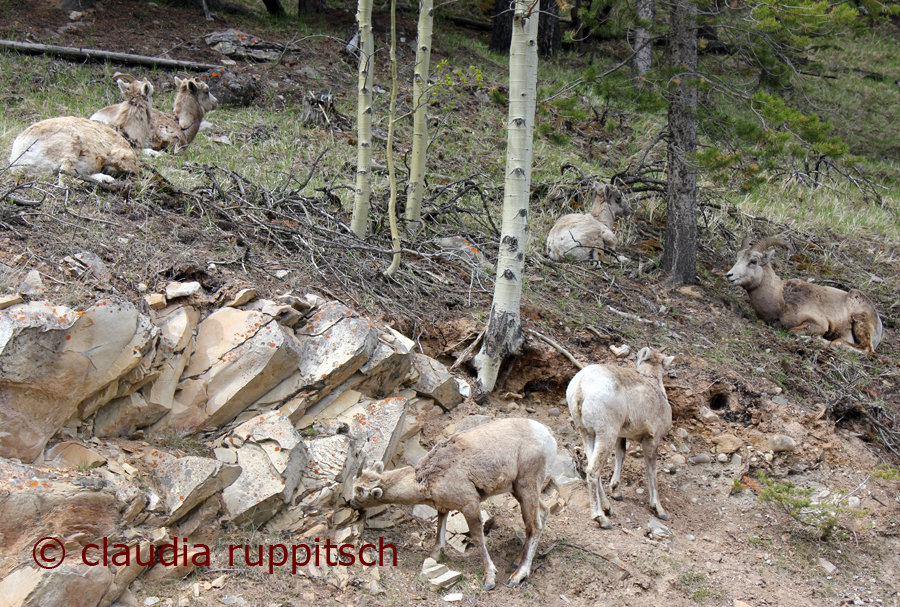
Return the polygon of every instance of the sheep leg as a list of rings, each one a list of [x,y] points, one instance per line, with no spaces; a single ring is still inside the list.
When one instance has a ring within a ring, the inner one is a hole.
[[[446,524],[449,513],[449,511],[442,511],[438,513],[436,535],[435,540],[435,544],[429,556],[436,561],[440,558],[441,553],[445,545],[446,537]]]
[[[530,573],[532,561],[535,553],[542,528],[541,515],[541,509],[542,503],[539,497],[540,488],[534,478],[527,481],[517,479],[514,495],[519,502],[525,527],[526,538],[521,552],[516,560],[518,565],[517,570],[510,578],[507,584],[510,587],[514,587],[524,580]]]
[[[620,482],[626,448],[626,439],[623,437],[619,437],[616,442],[615,459],[614,471],[610,484],[610,488],[611,498],[621,501],[623,498],[620,488]]]
[[[592,441],[585,440],[586,450],[590,452],[588,458],[588,464],[586,472],[589,493],[591,500],[591,517],[599,523],[602,528],[608,529],[612,527],[607,517],[611,510],[611,506],[604,491],[600,477],[602,465],[608,450],[602,447],[609,443],[595,434]]]
[[[485,571],[484,582],[484,590],[492,590],[495,586],[496,574],[497,570],[491,559],[487,550],[480,513],[480,504],[477,502],[467,504],[461,511],[466,520],[470,534],[470,540],[475,544],[480,546],[481,554]]]
[[[657,518],[664,520],[669,520],[659,500],[656,473],[656,456],[658,447],[661,437],[655,438],[648,436],[642,440],[642,447],[646,466],[648,490],[649,504],[655,511]]]

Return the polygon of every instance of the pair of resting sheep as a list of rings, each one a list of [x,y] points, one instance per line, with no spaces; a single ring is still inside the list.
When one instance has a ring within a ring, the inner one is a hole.
[[[121,103],[101,109],[88,119],[76,117],[60,117],[43,120],[29,127],[14,139],[9,161],[12,171],[29,175],[49,174],[60,171],[76,174],[107,182],[122,174],[135,174],[139,173],[138,156],[147,150],[183,150],[194,138],[206,112],[212,110],[217,102],[206,84],[196,79],[174,79],[178,88],[172,114],[165,114],[152,108],[153,85],[147,80],[136,80],[129,75],[116,74],[117,83],[125,99]]]
[[[480,514],[480,502],[496,494],[511,493],[519,503],[525,528],[524,546],[511,566],[515,569],[507,584],[514,587],[529,575],[539,536],[549,511],[540,498],[557,453],[556,441],[547,427],[530,419],[501,419],[441,439],[417,465],[386,471],[380,461],[364,471],[361,467],[353,487],[352,506],[362,508],[394,503],[407,505],[426,504],[438,510],[436,539],[430,557],[438,559],[445,543],[447,515],[452,511],[460,511],[466,519],[472,542],[479,547],[484,567],[484,586],[488,591],[495,586],[497,569],[487,551]],[[591,365],[581,370],[570,382],[566,395],[571,415],[582,436],[588,461],[587,477],[592,517],[604,528],[611,528],[607,515],[611,509],[599,477],[607,455],[615,448],[615,468],[610,487],[614,498],[622,499],[618,490],[627,439],[640,441],[646,463],[650,504],[658,518],[667,519],[658,496],[655,469],[656,450],[671,426],[672,417],[662,380],[663,369],[674,360],[658,351],[644,348],[639,352],[634,369],[605,365]]]

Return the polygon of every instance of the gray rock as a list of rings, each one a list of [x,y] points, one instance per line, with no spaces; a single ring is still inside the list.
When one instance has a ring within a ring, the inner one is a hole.
[[[37,270],[33,270],[28,273],[23,281],[17,289],[19,293],[32,297],[40,297],[46,295],[46,288],[43,283],[40,274]]]
[[[165,293],[168,300],[171,300],[180,297],[186,297],[200,292],[202,288],[199,282],[194,281],[183,283],[174,281],[167,284]]]
[[[129,394],[139,387],[150,372],[159,330],[131,304],[108,301],[100,301],[80,315],[64,307],[52,307],[44,303],[20,304],[0,311],[0,402],[5,403],[0,409],[0,457],[11,457],[30,462],[39,455],[48,439],[68,421],[90,415],[111,400]]]
[[[648,534],[651,538],[659,540],[672,538],[672,531],[658,520],[654,518],[649,519],[647,524],[648,530]]]
[[[460,393],[458,384],[453,376],[449,373],[444,365],[422,354],[414,354],[413,367],[420,377],[413,388],[418,394],[434,399],[445,411],[449,411],[458,405],[464,399]]]
[[[0,582],[0,595],[4,600],[4,604],[13,607],[96,607],[112,585],[113,575],[107,567],[92,567],[79,562],[78,564],[63,564],[54,569],[44,569],[26,566],[16,570]]]
[[[729,454],[735,452],[743,446],[743,441],[732,434],[722,434],[712,438],[712,442],[717,445],[717,449],[720,454]]]
[[[712,460],[708,453],[700,453],[693,456],[687,460],[691,463],[696,465],[701,464],[706,464],[711,463]]]
[[[369,360],[358,369],[367,378],[359,384],[356,389],[372,398],[384,398],[392,394],[410,374],[412,367],[412,354],[402,351],[380,341]]]
[[[169,520],[173,522],[179,519],[204,500],[234,483],[241,473],[241,468],[208,458],[193,456],[176,458],[153,448],[145,454],[144,460],[155,469],[155,473],[161,484],[163,490]]]
[[[792,437],[781,434],[777,434],[775,435],[771,435],[768,439],[768,450],[774,452],[778,452],[793,451],[797,446],[797,442]]]

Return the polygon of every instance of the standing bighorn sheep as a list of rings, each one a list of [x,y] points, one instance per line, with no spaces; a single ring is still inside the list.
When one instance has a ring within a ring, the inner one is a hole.
[[[150,124],[149,138],[147,144],[148,148],[155,151],[167,150],[180,151],[193,141],[200,127],[206,112],[213,110],[217,104],[217,98],[210,93],[207,84],[194,78],[185,80],[175,77],[175,82],[178,88],[174,102],[173,112],[169,115],[153,108]],[[111,125],[122,104],[117,104],[100,109],[90,119]],[[127,74],[116,73],[114,76],[121,87],[123,82],[134,82],[134,78]]]
[[[630,204],[620,191],[607,184],[603,186],[594,182],[595,199],[589,215],[579,213],[563,215],[549,231],[546,248],[548,256],[555,261],[571,260],[580,261],[591,259],[597,261],[601,259],[606,248],[614,249],[618,241],[613,230],[616,217],[629,214],[631,210]]]
[[[47,119],[32,125],[16,137],[13,143],[10,158],[10,167],[13,171],[29,174],[53,173],[60,170],[107,181],[123,173],[138,173],[137,154],[143,147],[149,131],[153,88],[148,81],[118,84],[127,97],[126,101],[118,107],[109,126],[83,118],[73,117],[62,117]]]
[[[668,520],[658,497],[656,474],[656,455],[659,444],[671,427],[672,411],[667,399],[662,377],[663,369],[669,366],[674,358],[646,347],[639,351],[634,369],[605,365],[589,365],[576,374],[567,388],[566,398],[572,418],[583,439],[587,461],[586,473],[592,518],[603,528],[612,528],[608,518],[611,508],[600,479],[601,469],[615,444],[615,464],[610,486],[612,497],[618,500],[622,499],[619,487],[627,439],[640,440],[646,465],[649,503],[659,519]]]
[[[781,237],[768,237],[751,246],[744,240],[735,265],[726,273],[730,282],[747,290],[751,305],[760,319],[768,323],[776,322],[791,332],[820,337],[831,344],[846,345],[872,354],[882,339],[883,329],[882,322],[871,300],[855,288],[848,292],[835,288],[813,284],[799,279],[781,280],[771,266],[775,246],[787,247],[788,243]]]
[[[430,557],[438,559],[445,542],[447,516],[452,510],[460,511],[466,519],[472,542],[480,547],[485,572],[484,586],[488,591],[495,586],[496,568],[487,551],[480,512],[480,502],[491,496],[511,492],[520,504],[526,536],[523,548],[513,566],[518,568],[508,581],[509,586],[516,586],[529,575],[538,540],[548,508],[539,498],[556,456],[556,442],[548,428],[533,420],[521,419],[501,419],[455,434],[438,442],[416,466],[385,471],[381,462],[359,473],[353,487],[352,505],[358,509],[392,503],[409,505],[426,503],[438,511],[437,535]]]

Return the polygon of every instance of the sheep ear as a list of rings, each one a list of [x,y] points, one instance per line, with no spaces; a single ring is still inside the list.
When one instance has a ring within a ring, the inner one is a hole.
[[[378,461],[373,464],[372,469],[375,473],[380,474],[384,471],[384,466],[383,462],[379,461]]]
[[[666,368],[674,361],[675,357],[673,356],[668,356],[663,359],[663,367]]]
[[[147,98],[151,97],[154,90],[153,85],[150,83],[145,81],[141,88],[142,95]]]
[[[639,366],[649,357],[650,353],[650,347],[644,347],[639,351],[635,365],[635,368]]]
[[[129,91],[129,83],[123,79],[120,79],[116,80],[118,86],[123,94],[127,95]]]
[[[379,499],[381,498],[383,494],[383,490],[377,487],[372,490],[372,495],[375,499]]]
[[[771,262],[774,257],[775,253],[776,252],[774,248],[768,251],[765,255],[762,260],[762,265],[767,265]]]
[[[180,88],[181,84],[184,82],[183,80],[176,76],[175,75],[174,79],[176,86]]]
[[[188,81],[188,89],[192,94],[196,94],[199,89],[197,81],[193,79],[192,79]]]

